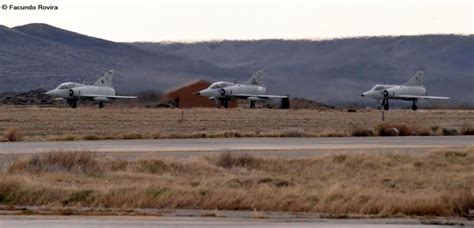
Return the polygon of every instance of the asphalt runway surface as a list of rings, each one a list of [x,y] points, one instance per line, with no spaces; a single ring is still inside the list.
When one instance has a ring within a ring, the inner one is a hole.
[[[165,156],[192,156],[222,152],[241,152],[259,156],[280,157],[307,157],[334,152],[358,151],[363,152],[423,152],[437,150],[457,149],[461,150],[474,145],[474,136],[414,136],[410,137],[339,137],[317,138],[229,138],[195,139],[168,139],[146,140],[115,140],[93,141],[61,141],[0,143],[0,154],[21,154],[42,153],[56,151],[79,151],[102,152],[131,154],[143,152],[153,152]]]
[[[419,220],[413,219],[301,219],[291,220],[269,219],[228,218],[202,217],[136,217],[90,216],[0,216],[0,227],[3,228],[60,228],[74,228],[78,227],[99,228],[108,227],[127,228],[170,227],[192,227],[196,228],[215,227],[270,227],[274,228],[305,227],[331,227],[340,228],[353,227],[357,228],[362,227],[441,227],[438,226],[422,224]]]

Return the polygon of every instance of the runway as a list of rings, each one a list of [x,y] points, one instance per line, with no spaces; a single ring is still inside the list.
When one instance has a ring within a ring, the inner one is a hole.
[[[168,139],[146,140],[113,140],[95,141],[29,142],[0,143],[0,154],[20,154],[41,153],[55,151],[83,151],[111,153],[124,153],[128,154],[148,152],[159,153],[164,156],[187,156],[207,154],[217,152],[243,152],[263,156],[290,157],[307,157],[329,152],[350,151],[377,152],[399,151],[408,152],[421,152],[446,149],[463,149],[474,145],[474,136],[414,136],[412,137],[340,137],[318,138],[235,138],[201,139]]]
[[[105,227],[113,227],[126,228],[137,227],[141,228],[150,227],[191,227],[195,228],[206,227],[272,227],[280,228],[299,227],[324,227],[339,228],[354,227],[356,228],[363,227],[438,227],[438,226],[424,224],[416,219],[405,219],[401,218],[393,219],[294,219],[290,220],[280,219],[261,219],[239,218],[194,217],[142,217],[138,216],[134,217],[126,216],[123,217],[99,216],[11,216],[0,216],[0,227],[5,228],[14,228],[18,227],[27,228],[47,228],[92,227],[100,228]],[[465,223],[469,226],[469,222],[463,221],[460,225]]]

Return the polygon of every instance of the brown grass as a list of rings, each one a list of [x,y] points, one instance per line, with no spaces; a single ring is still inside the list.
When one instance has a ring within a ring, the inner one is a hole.
[[[258,163],[257,159],[247,154],[236,157],[231,154],[230,152],[227,152],[220,155],[215,159],[208,159],[212,161],[213,161],[214,164],[220,167],[222,167],[226,169],[237,168],[243,168],[250,169],[258,167]]]
[[[354,215],[395,216],[466,216],[474,206],[474,171],[472,167],[474,160],[474,148],[461,152],[452,151],[427,153],[417,155],[401,153],[340,154],[308,159],[266,159],[226,153],[217,156],[183,159],[160,159],[150,155],[142,160],[128,161],[96,156],[90,153],[77,152],[49,153],[26,158],[21,158],[13,162],[6,172],[0,175],[0,205],[29,205],[72,208],[81,207],[124,208],[190,208],[212,210],[234,210],[316,212],[331,216],[344,217]]]
[[[95,158],[95,154],[86,152],[79,153],[69,152],[71,153],[62,152],[50,153],[32,156],[27,158],[14,161],[10,166],[7,173],[13,174],[24,173],[28,174],[47,173],[61,172],[91,175],[101,175],[103,171],[101,166]]]
[[[398,124],[382,123],[384,124],[379,124],[377,127],[377,131],[379,136],[409,136],[416,135],[416,131],[411,127],[407,125],[403,124]]]
[[[433,130],[433,128],[423,127],[412,126],[404,124],[384,123],[378,125],[375,130],[377,132],[379,136],[425,136],[436,135],[437,133],[437,129]]]
[[[381,124],[397,124],[402,123],[421,135],[431,134],[442,135],[442,128],[459,130],[464,126],[474,126],[474,111],[466,110],[422,110],[415,112],[407,110],[395,110],[385,113],[386,122],[382,122],[380,112],[371,110],[357,110],[357,112],[347,112],[335,109],[323,111],[317,110],[280,110],[258,109],[254,110],[237,108],[229,110],[206,108],[186,109],[186,121],[180,121],[183,109],[161,109],[129,108],[125,109],[110,107],[106,111],[90,107],[81,107],[75,110],[63,108],[48,108],[0,106],[0,130],[11,129],[20,129],[23,141],[76,140],[97,140],[110,139],[193,138],[242,137],[339,137],[352,135],[354,126],[370,130],[377,134],[376,128]],[[431,129],[436,124],[436,131]]]
[[[94,135],[87,135],[83,137],[83,140],[93,141],[96,140],[101,140],[102,138],[98,136]]]
[[[442,135],[447,136],[459,135],[459,131],[457,129],[449,128],[443,128],[442,131]]]
[[[131,134],[127,134],[123,135],[122,139],[130,140],[133,139],[141,139],[144,137],[139,133],[129,133]]]
[[[474,126],[473,126],[466,125],[462,127],[461,130],[461,134],[464,135],[474,135]]]
[[[3,141],[10,142],[14,142],[23,140],[22,139],[22,135],[20,134],[20,130],[16,128],[8,128],[10,129],[6,129],[3,133]]]
[[[375,134],[373,130],[360,128],[354,128],[352,131],[351,136],[358,137],[375,136]]]

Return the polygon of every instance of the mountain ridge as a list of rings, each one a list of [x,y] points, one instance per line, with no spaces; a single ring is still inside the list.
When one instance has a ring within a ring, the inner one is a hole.
[[[192,43],[149,43],[137,42],[132,45],[151,51],[157,51],[201,59],[215,64],[222,67],[230,67],[235,66],[253,68],[261,67],[270,69],[268,73],[274,82],[270,89],[275,89],[280,92],[292,91],[294,96],[303,96],[329,103],[337,102],[342,103],[368,103],[373,101],[358,98],[361,92],[367,90],[376,83],[385,84],[400,84],[405,82],[418,70],[425,70],[426,86],[432,95],[453,95],[453,101],[457,103],[472,102],[462,96],[474,96],[472,89],[474,77],[474,35],[421,35],[419,36],[391,36],[354,38],[330,40],[282,40],[278,39],[245,41],[216,41]],[[453,86],[445,88],[446,83]],[[286,80],[292,83],[282,83]]]
[[[191,80],[199,79],[205,76],[215,78],[224,73],[240,75],[239,71],[229,71],[204,61],[163,53],[152,53],[125,43],[118,43],[88,36],[54,27],[46,24],[29,24],[12,28],[5,27],[0,29],[0,82],[0,91],[23,91],[39,87],[46,88],[54,87],[61,82],[68,81],[85,81],[92,82],[108,69],[115,69],[119,76],[116,85],[119,89],[126,91],[135,91],[141,89],[155,89],[159,90]]]

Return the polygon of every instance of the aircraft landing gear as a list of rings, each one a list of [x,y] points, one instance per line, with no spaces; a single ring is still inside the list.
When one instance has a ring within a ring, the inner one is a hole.
[[[382,103],[379,107],[379,111],[381,108],[382,106],[384,110],[388,111],[389,109],[389,103],[388,99],[384,99],[383,101],[382,99]]]
[[[256,107],[256,101],[250,101],[250,109],[255,109]]]
[[[222,107],[227,109],[228,107],[228,100],[221,100],[220,102]]]
[[[228,104],[229,100],[225,99],[219,99],[215,98],[214,100],[216,108],[228,108],[229,106]]]
[[[99,107],[100,109],[104,108],[104,102],[99,102]]]
[[[416,111],[418,107],[417,108],[416,101],[417,100],[413,100],[412,106],[412,110],[415,111]]]
[[[69,107],[74,109],[77,108],[77,100],[67,100],[67,102],[69,106]]]
[[[280,108],[283,109],[289,109],[290,107],[290,103],[289,98],[282,98],[281,100],[281,104]]]

